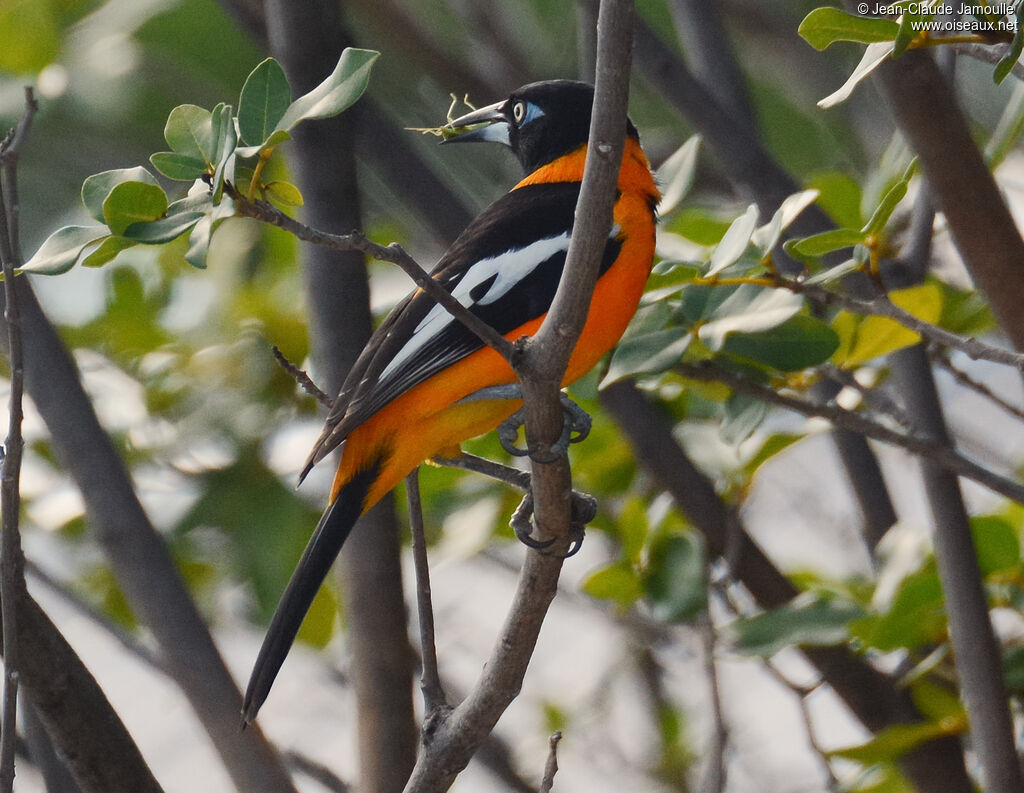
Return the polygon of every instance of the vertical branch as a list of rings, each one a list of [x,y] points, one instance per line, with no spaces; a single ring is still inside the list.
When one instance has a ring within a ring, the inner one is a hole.
[[[32,89],[26,90],[26,110],[16,131],[0,144],[0,256],[6,297],[5,320],[8,339],[10,370],[9,422],[0,485],[0,519],[3,525],[0,540],[0,617],[3,625],[4,689],[0,730],[0,791],[13,791],[19,673],[18,632],[15,601],[25,589],[19,526],[20,497],[19,482],[23,442],[22,434],[24,378],[20,318],[14,292],[15,270],[19,263],[17,165],[18,155],[31,126],[37,108]]]
[[[959,109],[951,79],[952,62],[946,54],[946,75],[928,54],[920,53],[882,66],[876,80],[904,134],[919,156],[928,187],[914,220],[919,231],[903,262],[910,273],[923,277],[929,263],[933,206],[944,210],[955,244],[968,270],[986,296],[1004,331],[1018,350],[1024,349],[1024,327],[1019,318],[1019,297],[1024,294],[1024,281],[1014,267],[1024,253],[1024,243]],[[951,643],[976,750],[982,766],[986,790],[1001,793],[1024,790],[1024,775],[1016,752],[1014,730],[1002,673],[1000,648],[990,618],[987,597],[973,541],[969,516],[956,475],[925,458],[920,467],[932,516],[936,560],[944,594]],[[924,344],[893,353],[892,370],[906,407],[923,434],[942,444],[951,444],[930,362]],[[942,108],[931,107],[930,101],[942,101]]]
[[[430,578],[418,477],[419,469],[415,468],[406,478],[406,486],[417,588],[417,603],[421,649],[422,669],[421,682],[427,721],[447,704],[440,680],[436,651]]]

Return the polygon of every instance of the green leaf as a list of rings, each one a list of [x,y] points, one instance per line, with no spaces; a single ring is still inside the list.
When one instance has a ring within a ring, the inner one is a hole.
[[[980,336],[993,330],[996,324],[987,301],[978,292],[957,289],[939,280],[938,285],[943,294],[941,315],[938,322],[943,328],[963,336]]]
[[[642,583],[630,564],[622,562],[617,562],[592,572],[583,582],[581,587],[584,592],[595,599],[606,600],[616,603],[622,610],[629,608],[643,595]]]
[[[887,613],[868,616],[849,625],[851,632],[867,646],[885,652],[901,649],[914,649],[942,641],[946,632],[946,619],[941,584],[933,562],[908,576],[900,583]]]
[[[762,465],[797,441],[802,439],[804,435],[780,433],[771,436],[765,440],[761,447],[743,466],[743,470],[747,477],[751,478]]]
[[[836,41],[848,41],[867,44],[894,40],[899,30],[899,25],[891,20],[850,14],[837,8],[821,7],[811,11],[800,24],[797,31],[811,46],[820,51],[825,49]]]
[[[819,233],[808,237],[797,239],[791,239],[784,244],[784,250],[792,257],[803,262],[812,263],[822,256],[835,251],[849,248],[864,241],[866,237],[865,232],[858,229],[848,228],[840,228]]]
[[[662,198],[658,206],[658,215],[663,217],[672,211],[682,200],[690,190],[695,176],[701,139],[699,135],[693,135],[657,169],[657,183],[662,186]]]
[[[104,226],[66,226],[51,234],[30,259],[18,271],[50,275],[63,273],[72,268],[84,248],[100,239],[109,236],[109,230]]]
[[[817,273],[809,278],[805,279],[804,283],[808,285],[826,285],[834,282],[862,269],[864,265],[856,258],[850,258],[840,264]]]
[[[707,603],[707,590],[703,546],[694,533],[666,536],[652,544],[647,569],[643,581],[644,594],[650,603],[653,616],[660,621],[673,623],[688,622],[704,610]]]
[[[152,221],[162,217],[168,208],[168,199],[163,190],[157,185],[144,182],[131,181],[117,184],[103,202],[103,216],[113,235],[123,235],[127,227],[135,223]]]
[[[966,728],[965,720],[944,720],[910,724],[893,725],[884,729],[864,744],[828,752],[827,756],[840,757],[866,765],[896,762],[915,748],[938,738],[962,732]]]
[[[237,148],[236,153],[238,157],[245,158],[254,157],[271,150],[281,143],[291,139],[291,135],[287,130],[279,129],[271,133],[265,141],[258,145]]]
[[[184,212],[168,216],[154,221],[134,223],[124,230],[123,235],[127,238],[139,243],[148,244],[164,244],[172,241],[188,231],[207,215],[203,212]]]
[[[914,681],[911,687],[911,696],[914,703],[922,715],[934,721],[938,721],[950,719],[963,719],[965,715],[965,707],[959,697],[955,687],[940,684],[927,677]]]
[[[839,345],[839,338],[835,331],[823,322],[810,316],[798,314],[767,332],[754,334],[738,332],[731,333],[725,339],[722,350],[783,371],[797,371],[823,363],[835,352]]]
[[[717,245],[720,241],[732,222],[731,218],[727,220],[721,218],[718,213],[710,211],[701,207],[686,207],[674,213],[667,219],[665,228],[670,232],[677,234],[700,245],[709,246]]]
[[[318,86],[305,95],[297,99],[290,105],[276,126],[287,131],[303,120],[331,117],[342,112],[354,103],[366,89],[373,63],[379,56],[379,52],[363,49],[345,48],[332,74]]]
[[[104,214],[104,203],[109,195],[118,185],[128,182],[141,183],[154,186],[158,186],[156,179],[144,168],[140,167],[111,170],[88,176],[83,183],[81,194],[83,204],[93,219],[102,222],[106,222]]]
[[[743,215],[733,221],[712,254],[708,270],[705,275],[709,277],[715,275],[739,260],[749,245],[759,217],[759,211],[757,205],[751,204]]]
[[[623,340],[615,349],[607,373],[600,383],[602,389],[617,381],[635,374],[655,374],[666,370],[678,362],[692,339],[692,335],[684,328],[670,327],[649,333],[631,336]]]
[[[198,269],[205,269],[207,256],[213,229],[213,218],[207,215],[195,224],[189,239],[190,246],[185,256],[186,261],[192,266]]]
[[[971,530],[980,568],[985,578],[1003,573],[1017,571],[1021,564],[1021,555],[1020,542],[1012,525],[1003,518],[995,516],[977,516],[971,519]]]
[[[996,66],[993,77],[996,84],[1000,84],[1010,73],[1024,50],[1024,5],[1018,5],[1015,13],[1016,19],[1016,31],[1010,47]]]
[[[213,124],[217,136],[214,161],[215,169],[211,186],[213,202],[218,204],[221,200],[225,181],[234,181],[234,172],[236,160],[236,152],[237,136],[230,106],[221,104],[214,109]]]
[[[848,174],[838,171],[826,171],[814,174],[808,181],[808,186],[818,190],[820,194],[817,203],[835,222],[838,227],[859,228],[864,224],[860,209],[862,197],[859,183]]]
[[[1007,688],[1010,692],[1019,696],[1024,690],[1024,646],[1004,647],[1002,660],[1003,672]]]
[[[185,197],[171,203],[167,208],[166,215],[169,216],[190,212],[210,212],[213,208],[210,195],[208,190],[205,189],[201,190],[195,190]]]
[[[278,62],[272,58],[266,58],[248,76],[241,92],[238,108],[238,126],[241,140],[250,145],[258,145],[265,141],[276,128],[291,103],[291,90],[284,72]]]
[[[766,256],[776,247],[783,231],[790,226],[803,211],[819,197],[819,191],[811,189],[788,196],[782,203],[770,222],[756,229],[751,239],[761,250],[762,256]]]
[[[731,394],[725,402],[722,424],[719,429],[722,439],[727,443],[733,446],[738,446],[749,438],[762,424],[768,413],[768,404],[754,397],[742,394]]]
[[[174,152],[158,152],[150,155],[150,161],[156,170],[167,178],[180,181],[192,181],[200,178],[207,173],[207,165],[202,159]]]
[[[186,104],[175,107],[171,112],[165,126],[164,137],[173,152],[202,161],[207,168],[214,164],[217,139],[214,133],[212,115],[209,111],[194,105]]]
[[[7,0],[0,4],[0,71],[34,75],[61,56],[62,25],[53,4],[32,0]]]
[[[122,251],[134,246],[136,243],[123,237],[108,237],[93,251],[82,260],[81,265],[87,267],[100,267],[110,262]]]
[[[865,235],[875,235],[881,232],[884,228],[895,209],[906,195],[909,181],[905,179],[898,182],[886,192],[878,206],[862,230]]]
[[[861,607],[848,601],[833,599],[802,599],[760,615],[735,621],[730,628],[736,648],[743,653],[767,657],[794,645],[829,646],[843,643],[849,636],[847,625],[853,620],[863,615]]]
[[[714,311],[709,321],[699,328],[699,338],[713,351],[721,350],[728,335],[735,332],[758,333],[778,327],[799,312],[803,304],[803,299],[789,290],[768,288],[747,284],[743,284]]]
[[[920,335],[889,318],[878,316],[869,316],[860,320],[852,319],[848,312],[842,311],[833,320],[832,327],[847,344],[841,344],[832,360],[839,365],[850,368],[919,342]],[[892,302],[920,319],[933,324],[938,321],[942,310],[942,290],[934,283],[930,282],[920,286],[892,292],[888,295]]]
[[[897,34],[894,41],[893,57],[898,58],[905,52],[910,43],[918,34],[921,29],[920,22],[924,20],[924,15],[917,10],[922,4],[911,5],[903,11],[899,23]],[[912,13],[911,8],[915,9]]]
[[[1017,82],[1001,116],[985,148],[984,154],[990,170],[994,171],[1005,159],[1014,146],[1024,126],[1024,83]],[[1021,36],[1021,29],[1018,29],[1017,36]]]
[[[263,186],[267,199],[278,205],[293,207],[303,206],[304,202],[303,197],[298,187],[293,184],[282,181],[272,181]]]
[[[894,48],[894,42],[885,41],[868,44],[862,59],[844,84],[837,90],[817,103],[820,108],[827,109],[839,104],[847,99],[853,92],[858,84],[866,78],[887,59],[891,56]]]

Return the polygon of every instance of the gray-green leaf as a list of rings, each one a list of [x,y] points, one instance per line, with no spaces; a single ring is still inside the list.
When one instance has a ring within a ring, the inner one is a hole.
[[[19,270],[25,272],[50,275],[63,273],[72,268],[84,248],[109,234],[108,229],[104,226],[66,226],[53,233],[40,247],[37,251]]]
[[[290,129],[303,120],[330,117],[343,111],[353,104],[362,94],[367,86],[372,65],[379,56],[379,52],[364,49],[346,48],[332,74],[313,90],[293,102],[278,123],[280,129]]]

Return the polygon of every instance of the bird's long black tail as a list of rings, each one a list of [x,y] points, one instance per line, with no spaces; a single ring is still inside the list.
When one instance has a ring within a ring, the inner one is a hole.
[[[362,512],[365,498],[380,469],[379,462],[359,472],[341,491],[322,516],[289,582],[270,624],[250,677],[243,705],[243,726],[251,723],[268,695],[272,685],[290,649],[305,616],[324,579]]]

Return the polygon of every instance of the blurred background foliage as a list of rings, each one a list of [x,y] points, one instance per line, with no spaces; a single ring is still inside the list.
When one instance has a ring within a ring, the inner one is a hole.
[[[309,364],[296,242],[282,231],[235,219],[219,229],[205,272],[184,263],[185,240],[157,249],[137,247],[102,269],[78,268],[58,278],[33,280],[42,302],[76,356],[100,414],[133,472],[143,502],[168,541],[208,618],[267,621],[317,518],[330,473],[320,471],[297,493],[292,484],[320,422],[320,409],[272,359],[272,344],[305,369]],[[202,0],[3,0],[0,4],[0,127],[12,126],[23,110],[22,85],[35,84],[42,105],[20,164],[22,239],[26,256],[56,227],[86,219],[78,193],[86,175],[141,164],[163,147],[163,123],[177,104],[235,102],[248,72],[266,55],[256,27],[244,25],[246,4]],[[570,4],[548,0],[489,2],[474,0],[353,0],[344,9],[355,45],[382,51],[365,98],[398,128],[440,124],[452,95],[485,105],[528,80],[577,76],[577,19]],[[719,5],[749,87],[767,147],[802,186],[819,186],[824,208],[838,224],[860,227],[893,177],[884,156],[892,144],[891,125],[870,88],[859,89],[850,101],[825,113],[814,102],[841,84],[861,54],[852,46],[815,53],[795,32],[814,1],[726,0]],[[667,623],[692,620],[707,604],[702,545],[634,463],[632,452],[597,404],[598,373],[575,386],[573,396],[596,417],[594,433],[574,455],[576,486],[599,496],[600,570],[585,581],[584,591],[624,611],[646,598],[646,615]],[[814,592],[842,590],[834,608],[823,606],[794,623],[745,624],[734,641],[749,652],[768,654],[812,631],[814,641],[851,636],[884,652],[905,641],[919,647],[944,635],[933,564],[927,563],[900,584],[907,610],[872,611],[872,590],[831,581],[826,571],[807,570],[801,583]],[[37,418],[29,424],[24,496],[28,558],[83,593],[126,626],[134,620],[82,523],[80,506]],[[743,445],[769,411],[738,399],[724,433],[719,428],[721,387],[689,385],[669,375],[651,385],[677,420],[689,419],[685,444],[722,494],[742,507],[761,463],[804,437],[805,428],[782,422]],[[475,475],[433,467],[421,477],[431,537],[471,554],[492,541],[512,542],[506,522],[518,496]],[[438,237],[423,208],[404,195],[404,175],[363,157],[359,175],[367,235],[380,242],[398,241],[421,262],[429,265],[451,240]],[[515,181],[518,172],[512,158],[484,147],[441,151],[434,139],[409,131],[405,141],[461,202],[452,213],[476,212]],[[746,206],[709,158],[702,154],[693,190],[663,229],[696,244],[713,244]],[[693,130],[635,73],[630,113],[656,166],[688,139]],[[991,518],[977,530],[990,554],[984,570],[1004,603],[1019,608],[1020,582],[1006,572],[1019,566],[1020,510]],[[991,68],[968,63],[960,71],[964,101],[979,130],[992,129],[1008,101],[1013,86],[992,87]],[[676,780],[691,761],[682,713],[666,705],[661,714],[661,778]],[[403,275],[385,265],[371,264],[374,309],[380,316],[410,288]],[[303,638],[323,647],[336,630],[335,592],[328,586],[305,624]],[[671,2],[642,0],[637,11],[666,44],[679,51]],[[494,459],[503,455],[489,436],[470,443],[469,450]],[[566,716],[549,702],[548,722],[558,725]],[[465,528],[485,515],[488,533]],[[286,156],[274,165],[285,179]],[[972,333],[991,327],[985,315]],[[912,637],[899,626],[913,621]]]

